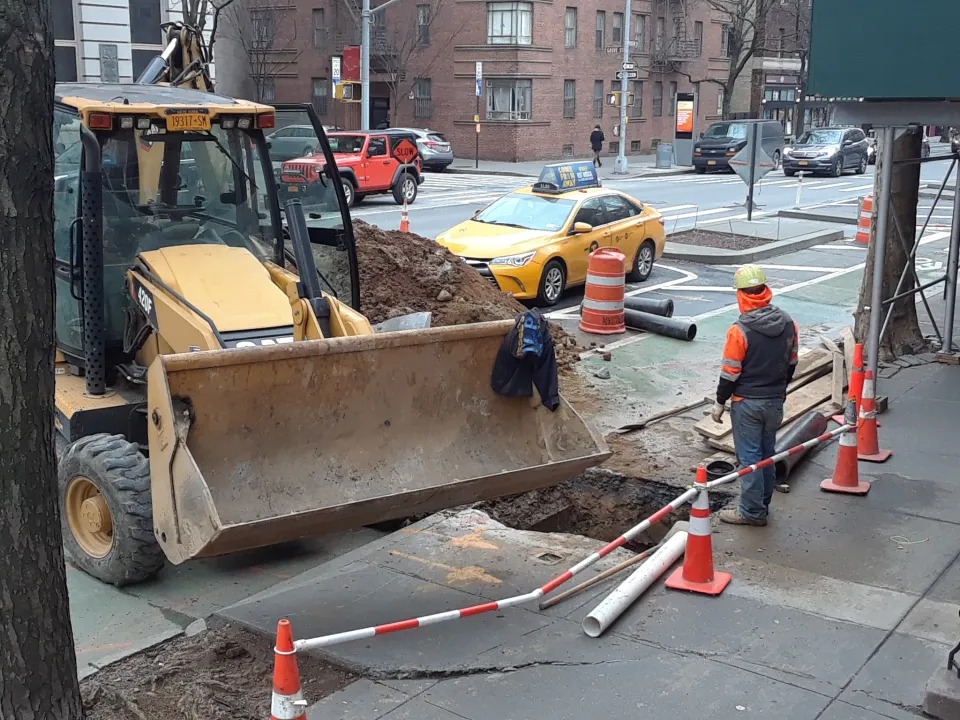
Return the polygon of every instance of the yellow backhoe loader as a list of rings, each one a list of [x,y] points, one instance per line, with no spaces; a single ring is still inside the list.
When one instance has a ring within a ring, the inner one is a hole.
[[[211,93],[203,55],[178,53],[172,42],[139,84],[58,85],[54,121],[57,354],[55,367],[61,513],[67,554],[78,567],[105,582],[122,585],[148,579],[168,560],[182,562],[366,525],[555,484],[603,461],[609,455],[602,440],[565,401],[553,414],[533,400],[497,396],[489,387],[492,364],[511,321],[376,334],[358,309],[360,292],[352,227],[334,159],[315,115],[308,113],[327,162],[319,197],[311,198],[309,228],[299,199],[281,204],[265,134],[275,128],[280,110]]]

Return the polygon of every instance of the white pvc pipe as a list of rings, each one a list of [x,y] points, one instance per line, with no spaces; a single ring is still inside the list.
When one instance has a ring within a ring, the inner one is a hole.
[[[590,637],[597,638],[670,567],[684,552],[688,535],[686,531],[679,531],[671,538],[616,589],[612,592],[583,620],[582,629]]]

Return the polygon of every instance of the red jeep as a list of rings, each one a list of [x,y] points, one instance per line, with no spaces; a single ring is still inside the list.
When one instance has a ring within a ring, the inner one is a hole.
[[[342,180],[344,193],[349,207],[369,195],[391,193],[397,204],[412,204],[417,197],[418,187],[422,182],[422,163],[415,137],[412,133],[399,130],[336,132],[327,135]],[[324,157],[320,153],[284,162],[281,167],[281,180],[286,183],[308,183],[317,182],[324,166]]]

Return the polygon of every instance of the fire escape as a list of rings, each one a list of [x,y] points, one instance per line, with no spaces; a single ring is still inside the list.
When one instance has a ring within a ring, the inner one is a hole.
[[[666,28],[654,27],[654,41],[652,50],[650,71],[663,74],[681,71],[684,63],[700,57],[702,50],[702,37],[693,37],[688,34],[689,13],[687,7],[688,0],[660,0],[654,7],[660,13],[656,17],[669,18],[672,22],[672,32],[666,37]]]

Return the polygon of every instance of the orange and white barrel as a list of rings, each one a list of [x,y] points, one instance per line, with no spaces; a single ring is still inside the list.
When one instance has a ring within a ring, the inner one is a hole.
[[[624,315],[625,271],[626,256],[616,248],[599,248],[590,255],[584,298],[581,305],[581,319],[579,325],[581,331],[592,334],[620,334],[626,332]]]

